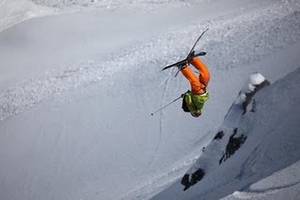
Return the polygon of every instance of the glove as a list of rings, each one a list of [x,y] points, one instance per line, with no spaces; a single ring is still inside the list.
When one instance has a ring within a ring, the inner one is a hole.
[[[190,92],[190,90],[188,90],[188,91],[182,94],[181,95],[182,98],[184,98],[186,94]]]

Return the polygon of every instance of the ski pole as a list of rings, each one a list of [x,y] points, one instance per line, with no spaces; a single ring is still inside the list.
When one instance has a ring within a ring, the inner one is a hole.
[[[164,109],[170,105],[174,103],[180,99],[183,98],[186,93],[183,94],[169,103],[163,106],[155,111],[151,113],[151,117],[152,116],[156,113]]]

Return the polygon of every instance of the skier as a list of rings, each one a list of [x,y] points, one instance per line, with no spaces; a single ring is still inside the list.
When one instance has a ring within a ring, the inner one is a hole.
[[[168,106],[175,102],[181,98],[183,98],[182,107],[185,112],[190,112],[193,117],[198,117],[202,114],[202,110],[205,103],[208,100],[209,96],[208,92],[206,91],[208,83],[210,79],[210,74],[205,64],[200,60],[199,56],[205,56],[207,52],[200,52],[196,54],[194,50],[201,37],[208,31],[207,27],[199,36],[189,52],[186,58],[182,60],[167,66],[162,69],[162,71],[177,66],[179,70],[178,72],[181,71],[183,75],[187,78],[190,83],[192,91],[188,91],[180,96],[169,103],[156,110],[156,111],[151,113],[152,117],[156,113],[162,110]],[[200,73],[199,77],[195,75],[191,68],[189,66],[190,63],[198,69]],[[176,74],[175,76],[177,76],[177,72]]]
[[[198,77],[193,71],[188,64],[182,65],[178,65],[178,67],[181,72],[184,76],[189,82],[191,86],[191,91],[188,90],[187,92],[182,95],[183,99],[182,105],[182,109],[186,112],[190,112],[193,117],[198,117],[202,114],[202,110],[206,101],[208,100],[209,96],[208,92],[207,91],[207,86],[210,79],[210,74],[207,67],[201,60],[199,57],[192,57],[190,64],[191,63],[200,73]]]

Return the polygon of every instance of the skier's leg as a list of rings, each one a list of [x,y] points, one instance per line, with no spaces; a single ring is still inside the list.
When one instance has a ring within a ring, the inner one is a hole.
[[[201,84],[198,77],[197,77],[189,66],[184,67],[181,71],[182,73],[185,77],[190,82],[191,88],[193,94],[201,94],[202,90],[201,88]]]
[[[199,79],[201,83],[205,84],[205,86],[207,86],[210,79],[210,75],[209,71],[207,67],[201,60],[199,57],[194,57],[196,58],[193,58],[192,62],[191,62],[193,66],[195,66],[200,72]]]

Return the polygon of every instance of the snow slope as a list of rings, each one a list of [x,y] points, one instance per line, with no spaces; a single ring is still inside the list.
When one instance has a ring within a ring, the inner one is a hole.
[[[264,179],[263,179],[247,188],[242,191],[235,192],[231,195],[224,198],[224,200],[237,200],[241,199],[260,200],[270,200],[293,199],[299,199],[300,197],[299,192],[300,188],[299,183],[299,161],[290,166],[279,171]]]
[[[144,199],[154,195],[181,176],[198,157],[201,147],[210,141],[232,102],[241,85],[251,72],[260,71],[270,80],[274,81],[297,68],[299,62],[300,34],[299,5],[298,1],[254,1],[221,0],[213,1],[193,2],[193,6],[173,6],[172,2],[160,5],[153,3],[155,9],[149,13],[143,3],[130,7],[118,7],[113,10],[98,8],[78,10],[78,12],[32,19],[0,32],[0,158],[1,162],[0,175],[0,194],[2,199]],[[182,77],[174,78],[172,70],[164,73],[159,72],[162,66],[184,57],[194,40],[208,25],[210,30],[196,48],[208,51],[208,56],[204,60],[209,66],[213,75],[210,87],[211,98],[205,109],[205,114],[199,119],[194,119],[180,111],[180,101],[152,118],[149,114],[155,109],[175,98],[187,89],[188,85]]]
[[[298,134],[300,129],[299,122],[298,105],[300,102],[299,83],[300,69],[299,69],[266,88],[262,88],[252,99],[249,106],[254,105],[244,115],[242,105],[239,100],[231,107],[213,141],[209,144],[195,164],[185,175],[189,179],[188,182],[193,182],[186,191],[181,190],[183,187],[179,181],[153,199],[219,199],[238,190],[244,190],[250,185],[270,175],[279,170],[289,166],[298,161],[300,157],[299,140]],[[204,173],[199,175],[199,169]],[[299,180],[294,185],[299,184]],[[197,179],[195,174],[198,172]],[[266,192],[268,190],[261,190]]]
[[[52,14],[54,10],[50,8],[39,6],[28,0],[0,0],[0,31],[2,31],[12,26],[24,21],[35,17],[39,17]]]
[[[71,13],[88,10],[90,11],[95,9],[102,10],[107,10],[114,11],[114,10],[126,7],[127,8],[131,8],[132,10],[137,9],[149,12],[166,5],[170,7],[188,7],[196,3],[193,1],[189,1],[189,2],[177,0],[156,0],[152,1],[142,0],[80,0],[0,0],[0,31],[4,30],[29,19],[46,16],[53,15],[59,15],[65,13]]]

